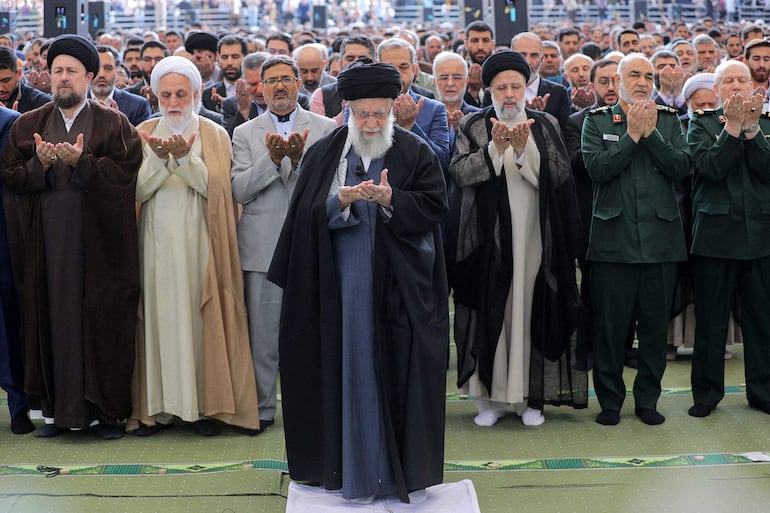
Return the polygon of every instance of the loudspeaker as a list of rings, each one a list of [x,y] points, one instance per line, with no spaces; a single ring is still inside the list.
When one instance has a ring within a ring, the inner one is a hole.
[[[106,19],[109,15],[109,3],[104,1],[92,1],[87,3],[88,11],[88,16],[87,20],[88,26],[88,30],[92,38],[95,38],[96,34],[98,31],[106,28]]]
[[[88,26],[88,2],[85,0],[51,0],[44,2],[44,36],[48,38],[52,38],[62,34],[78,34],[85,37],[90,37]]]
[[[312,5],[312,28],[316,29],[327,30],[327,20],[328,16],[327,11],[327,5]]]
[[[16,12],[0,11],[0,34],[12,33],[16,31]]]
[[[527,0],[493,0],[494,31],[495,41],[499,44],[508,46],[515,35],[529,30],[529,20]]]

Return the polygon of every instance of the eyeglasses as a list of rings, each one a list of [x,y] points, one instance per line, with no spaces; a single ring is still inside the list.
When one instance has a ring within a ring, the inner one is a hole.
[[[350,112],[352,113],[354,117],[361,120],[365,120],[371,117],[378,121],[383,121],[390,114],[391,108],[386,111],[382,111],[370,112],[360,111],[356,109],[350,108]]]
[[[285,76],[279,77],[273,77],[262,81],[263,84],[267,86],[272,87],[276,86],[280,83],[285,86],[289,86],[297,81],[297,77]]]
[[[451,75],[438,75],[435,79],[439,82],[448,82],[451,78],[451,80],[456,82],[460,82],[465,80],[465,76],[458,74],[455,74]]]

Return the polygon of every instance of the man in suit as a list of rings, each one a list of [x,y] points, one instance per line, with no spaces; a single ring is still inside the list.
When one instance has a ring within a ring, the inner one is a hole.
[[[23,113],[41,106],[51,101],[51,96],[25,84],[22,80],[22,69],[18,67],[18,61],[14,51],[6,47],[0,47],[0,104],[10,109]]]
[[[481,80],[481,67],[485,61],[492,53],[495,47],[494,33],[492,27],[484,21],[477,20],[470,23],[465,30],[466,35],[464,46],[469,64],[469,75],[467,91],[464,97],[465,101],[469,104],[478,107],[482,107],[484,96],[488,96],[488,91],[485,91]]]
[[[158,103],[157,98],[152,91],[150,84],[151,75],[154,68],[162,59],[169,56],[169,52],[167,48],[162,42],[151,40],[143,44],[140,51],[140,63],[143,80],[135,84],[124,89],[124,91],[146,98],[150,103],[153,113],[158,113]]]
[[[136,126],[150,117],[152,113],[149,101],[145,98],[125,92],[115,87],[117,79],[118,53],[114,48],[101,44],[97,49],[100,60],[99,72],[91,84],[89,90],[89,97],[93,97],[109,107],[115,108],[127,116],[133,126]]]
[[[223,79],[204,89],[202,98],[203,104],[209,110],[220,112],[222,102],[225,98],[236,95],[237,90],[237,82],[242,76],[241,66],[243,59],[248,53],[248,44],[244,38],[234,35],[228,35],[219,40],[217,45],[219,66],[222,72]]]
[[[543,48],[541,39],[535,34],[530,32],[525,32],[519,34],[512,39],[511,48],[524,56],[531,68],[530,78],[525,92],[526,104],[527,108],[545,112],[554,115],[563,131],[571,111],[569,96],[566,89],[559,84],[541,78],[539,72],[543,59]]]
[[[587,257],[591,267],[590,283],[594,325],[594,381],[596,393],[602,410],[595,420],[601,425],[616,425],[627,392],[622,374],[625,355],[625,342],[630,326],[635,322],[639,341],[638,370],[633,389],[637,416],[647,425],[657,425],[666,421],[656,408],[666,363],[667,334],[678,263],[687,259],[683,227],[673,183],[684,180],[689,174],[692,162],[676,111],[667,107],[657,106],[651,99],[653,88],[653,66],[642,54],[631,54],[620,61],[616,78],[619,82],[619,102],[613,107],[606,106],[590,110],[584,121],[582,136],[582,151],[586,168],[594,184],[593,208]]]
[[[724,396],[724,354],[729,315],[734,295],[738,295],[742,311],[745,359],[746,395],[751,407],[770,415],[770,360],[768,349],[770,342],[770,323],[767,316],[769,304],[767,292],[770,288],[770,220],[767,209],[770,188],[765,178],[770,150],[765,134],[770,133],[770,117],[761,111],[765,96],[753,93],[749,68],[742,62],[731,60],[718,65],[715,73],[716,89],[721,106],[715,110],[697,111],[689,122],[688,139],[693,152],[694,168],[693,193],[693,237],[692,248],[697,320],[691,379],[694,404],[687,413],[694,417],[707,417]]]
[[[449,129],[447,119],[446,107],[440,102],[426,98],[412,91],[410,87],[418,68],[415,50],[409,43],[401,39],[395,38],[381,42],[377,49],[378,58],[379,62],[391,64],[397,68],[402,78],[402,88],[401,93],[394,103],[393,108],[396,124],[422,138],[431,147],[445,170],[448,166],[450,157]]]
[[[581,150],[581,136],[584,120],[589,111],[606,105],[611,106],[615,105],[618,99],[618,92],[616,80],[617,63],[609,59],[603,59],[594,63],[590,73],[590,79],[595,99],[595,103],[571,115],[563,131],[566,146],[570,155],[580,218],[584,232],[587,236],[591,223],[591,214],[593,190],[593,184],[586,170]],[[588,370],[592,367],[593,329],[590,290],[590,267],[583,255],[578,259],[581,271],[581,296],[584,306],[583,315],[577,334],[576,357],[576,368]]]
[[[302,84],[301,93],[311,96],[316,89],[326,85],[336,83],[336,79],[325,72],[325,68],[327,61],[326,49],[322,44],[316,43],[310,43],[298,47],[294,51],[293,55],[298,67]]]
[[[276,381],[278,369],[278,336],[282,297],[282,290],[265,279],[297,179],[297,167],[306,147],[336,128],[336,123],[331,119],[306,111],[298,105],[297,100],[301,82],[297,65],[288,56],[276,55],[267,58],[261,66],[261,79],[267,112],[235,128],[233,139],[232,189],[235,199],[243,205],[243,215],[238,226],[238,243],[244,277],[253,363],[257,385],[261,430],[272,424],[276,409]]]
[[[654,74],[654,87],[653,100],[659,105],[667,106],[676,109],[680,116],[686,114],[687,107],[682,92],[684,83],[690,75],[684,72],[680,65],[679,59],[675,53],[667,50],[661,50],[653,54],[650,60],[653,66]]]

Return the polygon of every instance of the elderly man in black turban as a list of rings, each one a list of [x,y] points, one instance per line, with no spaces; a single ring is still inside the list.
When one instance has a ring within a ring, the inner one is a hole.
[[[512,405],[526,427],[544,423],[543,408],[545,404],[587,407],[587,375],[573,369],[574,355],[569,339],[576,326],[578,301],[575,279],[575,259],[584,249],[569,158],[557,122],[551,115],[525,108],[525,90],[531,70],[523,56],[517,52],[503,51],[491,55],[482,66],[482,82],[489,88],[493,105],[461,119],[456,137],[456,151],[448,171],[462,189],[462,205],[456,257],[458,282],[455,287],[455,339],[458,351],[458,384],[473,396],[479,413],[473,421],[481,427],[493,426]]]
[[[290,474],[294,480],[319,482],[327,490],[342,490],[343,498],[367,503],[380,496],[395,495],[404,503],[424,500],[426,487],[442,482],[448,328],[447,286],[438,223],[447,211],[446,191],[440,164],[427,143],[395,125],[392,106],[401,88],[400,75],[393,65],[359,62],[340,73],[336,86],[349,105],[348,123],[313,144],[300,164],[298,181],[267,278],[284,289],[280,333],[281,382],[284,425]]]
[[[57,436],[68,428],[90,428],[104,439],[119,438],[124,432],[117,422],[128,417],[131,411],[130,391],[134,357],[134,340],[139,289],[136,218],[134,202],[136,176],[142,158],[140,137],[123,114],[86,98],[87,87],[100,68],[100,60],[95,45],[79,35],[61,35],[50,44],[47,60],[52,77],[53,102],[22,115],[13,125],[1,165],[5,194],[4,203],[14,278],[18,288],[22,314],[21,331],[25,348],[25,390],[32,403],[39,403],[47,422],[35,435],[41,437]]]

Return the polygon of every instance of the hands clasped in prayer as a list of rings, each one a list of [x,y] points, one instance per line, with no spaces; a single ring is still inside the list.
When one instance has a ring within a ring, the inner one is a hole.
[[[656,128],[657,122],[657,106],[653,100],[638,101],[630,105],[627,114],[627,133],[637,144],[641,138],[649,137]]]
[[[192,134],[189,139],[185,140],[184,136],[180,134],[174,134],[170,137],[166,139],[150,135],[147,131],[140,131],[140,134],[147,143],[153,152],[162,160],[167,160],[171,154],[177,160],[186,156],[191,149],[196,135]]]
[[[538,96],[534,97],[531,101],[526,101],[526,107],[533,110],[544,111],[546,105],[550,97],[550,93],[547,93],[543,96]]]
[[[530,126],[535,122],[532,118],[510,127],[494,118],[492,118],[492,124],[491,137],[499,155],[503,155],[510,145],[518,157],[523,154],[530,131]]]
[[[265,143],[271,158],[276,165],[279,165],[284,156],[289,157],[292,163],[296,165],[302,157],[305,144],[309,133],[309,129],[305,129],[303,133],[293,132],[286,139],[279,134],[267,132],[265,140]]]
[[[420,98],[418,102],[414,101],[413,97],[408,94],[400,94],[395,100],[393,104],[393,110],[396,122],[398,125],[406,130],[411,130],[416,122],[416,119],[424,103],[424,98]]]
[[[34,137],[36,145],[36,154],[42,165],[44,170],[50,168],[57,159],[60,159],[66,164],[74,167],[82,154],[83,150],[83,133],[79,134],[74,145],[70,143],[66,142],[54,144],[43,140],[39,134],[35,132]]]
[[[747,99],[742,94],[734,94],[727,99],[723,105],[724,114],[727,119],[726,130],[737,138],[743,130],[747,133],[753,133],[756,129],[762,112],[764,97],[758,94],[754,94]]]
[[[373,180],[365,180],[354,186],[341,186],[339,190],[338,197],[341,209],[344,209],[355,201],[360,200],[377,203],[387,210],[391,208],[392,189],[388,182],[387,176],[388,172],[387,167],[381,171],[380,185],[375,184]]]

